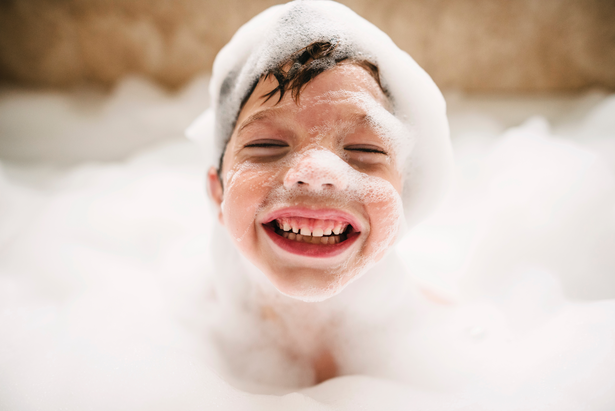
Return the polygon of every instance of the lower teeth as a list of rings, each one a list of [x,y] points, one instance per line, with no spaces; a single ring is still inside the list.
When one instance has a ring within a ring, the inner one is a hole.
[[[300,234],[296,234],[292,232],[288,232],[276,229],[276,233],[290,240],[301,242],[316,244],[336,244],[347,239],[347,234],[334,235],[318,237],[312,236],[305,236]]]

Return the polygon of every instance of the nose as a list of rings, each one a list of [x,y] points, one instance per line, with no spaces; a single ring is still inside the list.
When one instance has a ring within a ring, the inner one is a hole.
[[[288,189],[295,187],[300,187],[315,191],[319,191],[325,189],[330,189],[345,190],[348,185],[347,167],[350,167],[340,157],[327,150],[312,150],[303,154],[299,159],[287,172],[284,179],[284,186]]]

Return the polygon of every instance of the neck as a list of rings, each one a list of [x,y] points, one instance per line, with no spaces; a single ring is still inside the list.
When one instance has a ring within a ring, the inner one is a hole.
[[[407,301],[408,286],[406,273],[395,253],[391,252],[361,277],[349,285],[340,294],[322,302],[305,302],[283,295],[267,280],[266,276],[236,250],[222,227],[217,227],[214,233],[216,240],[212,242],[215,271],[214,281],[220,307],[220,317],[225,319],[218,322],[216,333],[223,344],[235,347],[242,344],[245,351],[256,352],[249,347],[251,344],[276,350],[281,357],[292,360],[312,370],[311,382],[306,381],[301,385],[309,385],[334,377],[343,371],[343,365],[338,362],[336,353],[338,342],[346,336],[387,320]]]

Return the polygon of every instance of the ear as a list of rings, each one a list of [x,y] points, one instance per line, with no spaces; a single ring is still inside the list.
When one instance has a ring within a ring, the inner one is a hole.
[[[212,166],[208,171],[207,178],[207,190],[210,197],[213,200],[217,207],[218,213],[218,218],[222,225],[224,224],[223,220],[223,216],[221,206],[223,199],[223,189],[216,168]]]

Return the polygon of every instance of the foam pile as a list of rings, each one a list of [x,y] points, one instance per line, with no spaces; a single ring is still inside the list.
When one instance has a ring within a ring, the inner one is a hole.
[[[316,387],[297,389],[280,387],[276,395],[257,395],[235,388],[218,376],[214,346],[207,331],[216,306],[207,236],[214,222],[202,189],[203,160],[192,143],[175,141],[140,152],[122,162],[87,163],[63,170],[46,165],[3,162],[0,177],[0,408],[15,410],[201,409],[326,410],[385,409],[460,410],[608,410],[614,408],[615,332],[615,259],[615,182],[615,96],[574,99],[556,118],[532,118],[515,128],[486,110],[468,111],[463,99],[450,115],[457,161],[457,187],[447,203],[429,220],[414,229],[397,247],[415,279],[430,291],[460,302],[443,310],[410,316],[400,311],[399,317],[411,330],[383,343],[373,331],[348,338],[375,342],[373,351],[346,354],[363,374],[332,379]],[[264,356],[260,369],[272,373],[284,366]],[[69,110],[69,115],[55,119],[69,127],[79,112]],[[383,345],[392,362],[378,362],[377,347]],[[247,340],[255,331],[239,327],[233,331]],[[102,121],[92,133],[106,133],[109,123]],[[31,107],[25,107],[15,121],[33,114]],[[52,107],[43,94],[35,107]],[[501,103],[510,116],[518,106]],[[131,95],[131,102],[147,96]]]

